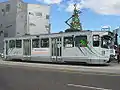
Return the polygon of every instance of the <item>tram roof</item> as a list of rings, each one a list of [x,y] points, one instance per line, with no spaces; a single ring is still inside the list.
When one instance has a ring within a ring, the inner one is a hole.
[[[103,32],[104,33],[109,31],[99,31],[95,30],[97,31],[85,30],[84,31],[70,32],[64,32],[54,33],[46,34],[42,34],[30,35],[26,35],[13,37],[7,37],[4,39],[10,39],[19,38],[17,39],[22,38],[36,37],[42,36],[42,37],[47,36],[51,36],[54,35],[52,36],[57,35],[59,36],[64,35],[72,35],[73,34],[74,35],[79,33],[86,34],[86,35],[92,33],[92,32],[96,33],[100,34],[99,33]]]

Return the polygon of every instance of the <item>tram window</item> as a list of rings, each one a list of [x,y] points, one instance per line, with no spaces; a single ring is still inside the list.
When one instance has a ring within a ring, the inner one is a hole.
[[[22,40],[16,40],[16,48],[22,48]]]
[[[73,37],[64,37],[64,47],[74,47],[74,41]]]
[[[49,38],[43,38],[45,39],[41,39],[41,46],[42,48],[46,48],[49,47]]]
[[[101,47],[104,48],[109,49],[107,48],[112,48],[112,46],[113,42],[112,44],[113,39],[109,36],[105,35],[106,36],[102,36],[101,39]]]
[[[99,41],[99,35],[93,35],[93,46],[95,47],[99,47],[100,42]]]
[[[9,48],[15,48],[15,40],[10,40],[9,43]]]
[[[76,36],[75,39],[75,46],[78,47],[78,46],[83,47],[87,47],[87,36],[85,35],[79,35],[81,36]]]
[[[39,48],[39,39],[33,39],[32,42],[32,48]]]

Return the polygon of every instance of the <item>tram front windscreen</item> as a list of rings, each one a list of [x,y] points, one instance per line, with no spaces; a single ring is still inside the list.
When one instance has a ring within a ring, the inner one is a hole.
[[[102,37],[101,38],[101,47],[104,48],[108,48],[106,49],[113,48],[113,38],[107,35],[106,35]]]

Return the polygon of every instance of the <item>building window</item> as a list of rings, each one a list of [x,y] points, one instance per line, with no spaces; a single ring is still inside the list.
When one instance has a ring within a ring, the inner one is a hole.
[[[49,29],[51,27],[49,25],[45,25],[45,28]]]
[[[93,35],[93,46],[95,47],[99,47],[99,43],[100,45],[99,40],[99,35]]]
[[[37,26],[33,23],[28,24],[31,26]]]
[[[43,38],[45,39],[41,39],[41,46],[42,48],[46,48],[49,47],[49,38]]]
[[[39,43],[39,39],[33,39],[32,42],[32,48],[39,48],[40,47]]]
[[[2,26],[4,25],[0,24],[0,28],[2,28]]]
[[[8,37],[8,33],[5,32],[4,35],[4,37]]]
[[[29,15],[35,16],[34,15],[32,12],[29,12]]]
[[[74,47],[74,40],[73,36],[69,36],[71,37],[64,37],[64,47]]]
[[[49,15],[46,15],[46,19],[49,19]]]
[[[12,26],[13,25],[10,25],[6,26],[6,28],[8,28]]]
[[[85,35],[79,35],[81,36],[76,36],[75,39],[75,46],[77,47],[81,46],[79,47],[87,47],[87,36]]]
[[[5,11],[6,10],[2,9],[2,15],[5,16]]]
[[[0,31],[0,37],[3,33],[3,31]]]
[[[10,4],[7,4],[6,7],[6,12],[9,12],[10,10]]]
[[[42,15],[42,13],[38,12],[34,13],[37,14],[35,15],[41,17]]]
[[[22,48],[22,40],[16,40],[16,48]]]
[[[9,48],[15,48],[15,40],[10,40],[9,43]]]

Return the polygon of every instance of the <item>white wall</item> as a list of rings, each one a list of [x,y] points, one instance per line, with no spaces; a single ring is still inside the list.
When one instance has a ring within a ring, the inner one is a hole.
[[[37,4],[28,4],[28,12],[29,24],[29,28],[28,26],[29,30],[29,33],[32,34],[38,34],[49,33],[49,27],[47,30],[46,26],[50,27],[49,26],[49,22],[50,24],[49,19],[46,19],[46,15],[49,15],[50,17],[50,6],[41,5]],[[39,13],[40,15],[41,16],[37,16],[36,13]]]
[[[27,33],[26,29],[27,31],[27,4],[21,1],[19,3],[18,1],[18,6],[20,4],[19,8],[17,8],[16,19],[16,36],[20,36],[25,34],[26,33]]]
[[[10,37],[11,37],[15,36],[16,24],[16,17],[15,19],[16,15],[16,2],[17,4],[16,0],[11,0],[6,2],[0,3],[0,27],[1,25],[0,31],[4,31],[3,32],[0,36],[0,50],[3,49],[4,44],[3,43],[4,36],[7,37],[5,36]],[[6,10],[6,5],[7,5],[10,4],[10,8],[8,12]],[[3,10],[5,11],[2,11]]]

